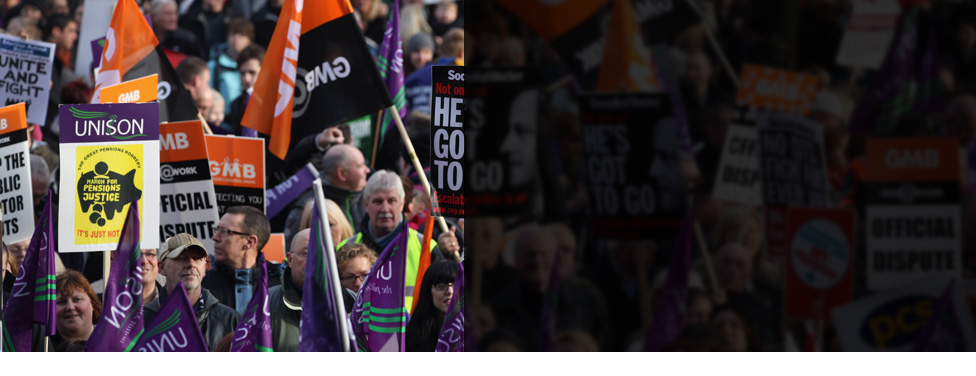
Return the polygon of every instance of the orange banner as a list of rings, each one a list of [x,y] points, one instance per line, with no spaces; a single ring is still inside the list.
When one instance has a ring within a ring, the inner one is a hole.
[[[160,163],[166,163],[204,159],[208,159],[207,146],[204,135],[201,121],[186,121],[184,122],[164,123],[160,125],[161,156]]]
[[[265,189],[264,156],[264,140],[259,138],[249,138],[211,135],[205,135],[207,151],[209,156],[211,173],[215,185]]]
[[[271,233],[268,242],[262,250],[267,261],[280,264],[284,262],[285,258],[285,239],[283,233]]]
[[[660,87],[658,80],[656,66],[650,50],[644,45],[637,20],[631,4],[631,0],[615,0],[610,21],[602,62],[598,76],[596,89],[601,92],[636,91],[658,91]]]
[[[306,0],[305,5],[309,11],[305,13],[304,19],[300,20],[301,26],[301,33],[304,33],[326,23],[353,12],[353,8],[348,0]],[[297,12],[303,12],[300,5]]]
[[[101,88],[120,83],[122,78],[134,65],[150,54],[159,43],[152,29],[148,24],[139,7],[134,0],[123,0],[118,2],[106,35],[106,43],[101,57],[100,70],[96,78],[95,91],[91,103],[100,103]]]
[[[611,0],[575,0],[557,1],[531,0],[498,0],[499,4],[523,20],[538,34],[544,39],[551,40],[578,25],[604,6]]]
[[[115,85],[105,87],[101,89],[101,103],[143,103],[157,100],[158,75],[154,74],[148,76],[128,81]]]
[[[748,64],[744,65],[736,100],[741,104],[764,110],[806,115],[810,112],[815,98],[818,80],[815,76],[757,65]]]
[[[27,125],[26,116],[26,107],[25,103],[21,102],[12,105],[0,108],[0,134],[4,134],[19,130],[26,129]]]
[[[945,182],[958,181],[961,175],[960,168],[960,153],[959,144],[957,138],[909,138],[867,139],[866,144],[866,168],[865,181],[876,182]]]

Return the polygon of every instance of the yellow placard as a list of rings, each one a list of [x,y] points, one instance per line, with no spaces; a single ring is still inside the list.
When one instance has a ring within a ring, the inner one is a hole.
[[[144,187],[137,186],[143,181],[143,145],[120,144],[112,145],[76,146],[76,156],[77,196],[74,219],[77,228],[74,234],[75,244],[99,244],[117,242],[125,221],[127,205],[134,200],[142,197]],[[140,217],[143,213],[142,200],[138,200]]]

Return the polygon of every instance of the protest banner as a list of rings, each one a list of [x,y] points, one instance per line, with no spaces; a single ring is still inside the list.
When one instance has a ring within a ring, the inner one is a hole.
[[[55,49],[55,44],[46,42],[25,40],[9,35],[0,34],[0,105],[8,105],[22,102],[26,104],[27,119],[29,123],[45,125],[49,100],[51,76]]]
[[[716,199],[747,205],[758,206],[762,204],[762,181],[759,163],[759,144],[757,131],[755,127],[732,123],[728,128],[712,195]]]
[[[695,9],[685,0],[631,0],[646,43],[650,45],[668,41],[682,31],[699,22],[701,18]]]
[[[213,228],[219,220],[217,213],[217,200],[208,157],[207,146],[200,120],[187,122],[165,123],[160,126],[161,151],[160,182],[160,216],[159,239],[166,239],[180,233],[187,233],[198,239],[209,252],[213,251]]]
[[[803,115],[809,114],[815,98],[818,81],[817,77],[811,75],[801,74],[785,70],[751,64],[744,64],[737,95],[737,102],[741,105],[748,105],[761,110],[782,112]]]
[[[101,91],[100,103],[139,103],[155,101],[157,98],[158,76],[156,73],[148,76],[124,82],[114,85],[103,87]]]
[[[311,163],[307,163],[303,168],[287,179],[274,187],[266,191],[266,214],[268,218],[273,218],[283,211],[304,193],[312,187],[312,183],[319,177],[319,172]]]
[[[853,11],[850,19],[847,23],[846,30],[837,53],[836,61],[838,65],[871,69],[877,69],[881,66],[894,35],[899,15],[901,11],[897,0],[855,0],[853,6]]]
[[[670,98],[667,94],[634,93],[630,94],[590,94],[581,96],[580,109],[582,124],[584,181],[592,203],[595,232],[598,237],[622,239],[637,239],[664,233],[672,234],[680,226],[681,218],[687,205],[682,172],[678,157],[678,123],[673,114]]]
[[[269,241],[261,251],[264,255],[267,261],[279,264],[283,263],[285,260],[285,239],[283,233],[271,233],[269,239]]]
[[[432,71],[433,91],[431,101],[432,119],[430,135],[431,180],[435,194],[432,199],[431,215],[458,218],[464,218],[464,191],[463,184],[465,164],[464,157],[465,152],[464,103],[464,68],[452,66],[433,66]]]
[[[601,62],[598,73],[595,89],[601,92],[609,92],[630,91],[653,92],[661,90],[663,86],[659,75],[656,58],[645,44],[640,32],[636,14],[633,9],[631,0],[614,0]]]
[[[906,351],[911,349],[934,315],[946,289],[954,280],[948,277],[935,277],[907,284],[898,289],[877,294],[834,309],[833,318],[843,351]],[[948,309],[954,313],[954,330],[949,334],[956,347],[950,351],[973,351],[976,347],[973,323],[969,316],[958,283],[950,289]]]
[[[529,196],[537,177],[537,132],[539,120],[538,99],[541,91],[535,87],[537,75],[529,69],[511,68],[481,69],[466,76],[465,121],[465,138],[470,146],[463,157],[471,163],[466,167],[467,173],[465,211],[466,216],[483,215],[518,216],[529,210]]]
[[[830,319],[830,312],[836,307],[849,302],[853,295],[853,273],[855,257],[854,229],[855,213],[849,210],[806,208],[788,208],[788,223],[791,245],[786,266],[785,314],[789,317],[801,319],[826,320]]]
[[[141,228],[141,240],[143,244],[159,244],[159,208],[160,156],[158,103],[146,103],[62,105],[59,109],[61,136],[60,152],[61,162],[61,190],[59,206],[59,252],[75,252],[102,251],[115,249],[125,221],[125,213],[130,202],[138,199]]]
[[[822,207],[827,206],[828,191],[823,146],[823,127],[818,123],[792,115],[766,112],[760,112],[757,116],[763,186],[764,205],[769,206],[799,206]]]
[[[100,37],[90,42],[92,54],[92,64],[94,69],[98,69],[100,66],[101,61],[100,61],[106,42],[107,41],[105,37]]]
[[[961,237],[961,211],[958,182],[960,176],[958,142],[956,138],[902,138],[898,139],[867,139],[865,153],[867,192],[866,226],[867,232],[867,281],[869,290],[880,290],[937,275],[960,276],[962,270]]]
[[[259,151],[264,150],[264,140],[260,138],[249,138],[213,135],[205,135],[210,171],[212,178],[218,206],[218,215],[222,216],[229,207],[241,205],[253,206],[265,213],[265,176],[264,153]]]
[[[32,197],[32,182],[29,157],[28,135],[26,129],[27,125],[24,102],[0,108],[0,209],[3,213],[1,230],[3,242],[13,244],[31,238],[35,226]]]

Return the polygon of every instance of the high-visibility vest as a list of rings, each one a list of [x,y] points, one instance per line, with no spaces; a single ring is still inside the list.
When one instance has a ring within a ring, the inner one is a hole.
[[[407,253],[405,276],[405,307],[413,307],[413,298],[415,286],[419,267],[421,251],[421,234],[415,230],[408,228],[409,232],[408,236]],[[363,232],[358,232],[354,238],[355,243],[362,243],[363,237]],[[437,244],[436,240],[432,239],[428,252],[432,252]],[[344,238],[336,247],[336,249],[340,248],[349,240]],[[373,250],[379,252],[383,250]]]

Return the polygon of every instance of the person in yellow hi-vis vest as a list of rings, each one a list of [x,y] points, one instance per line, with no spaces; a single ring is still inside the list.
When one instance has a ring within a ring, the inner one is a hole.
[[[405,277],[405,307],[412,307],[414,291],[420,260],[423,234],[409,228],[403,218],[403,213],[405,193],[401,179],[396,173],[386,170],[381,170],[374,173],[368,180],[363,192],[363,197],[367,216],[358,228],[360,232],[348,239],[343,240],[337,244],[336,250],[348,242],[362,243],[378,254],[404,229],[409,231]],[[453,230],[440,234],[436,241],[431,240],[430,249],[432,263],[444,258],[444,254],[453,254],[461,249]]]

